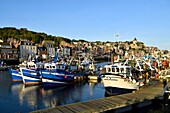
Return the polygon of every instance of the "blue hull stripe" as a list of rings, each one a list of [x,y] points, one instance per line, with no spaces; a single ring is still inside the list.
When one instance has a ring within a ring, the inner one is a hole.
[[[25,79],[25,81],[26,83],[31,82],[37,82],[37,83],[42,81],[40,80],[31,80]]]
[[[27,76],[28,77],[40,79],[41,77],[38,71],[34,70],[30,70],[22,69],[23,75],[23,76]]]

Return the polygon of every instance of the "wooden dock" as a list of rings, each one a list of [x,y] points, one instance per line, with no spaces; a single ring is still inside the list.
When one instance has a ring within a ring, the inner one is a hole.
[[[163,88],[163,84],[161,81],[157,80],[155,80],[148,84],[149,85],[144,86],[135,92],[131,93],[124,94],[101,98],[101,99],[87,101],[85,102],[79,102],[77,103],[60,106],[58,106],[54,108],[50,108],[42,110],[38,110],[31,113],[96,113],[103,112],[107,111],[112,110],[117,113],[123,112],[131,110],[135,108],[136,109],[152,104],[153,100],[160,97],[163,97],[162,92]]]

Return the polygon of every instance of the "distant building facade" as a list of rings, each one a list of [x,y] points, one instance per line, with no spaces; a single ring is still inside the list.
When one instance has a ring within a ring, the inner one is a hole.
[[[56,49],[53,43],[49,42],[45,42],[44,45],[46,49],[48,55],[51,56],[55,56],[56,52]]]
[[[8,44],[4,43],[0,43],[0,59],[3,60],[18,60],[18,49],[14,48],[11,48],[13,47]]]
[[[71,48],[67,46],[61,46],[61,55],[67,57],[71,56]]]
[[[37,53],[37,47],[33,42],[27,41],[21,41],[20,48],[19,46],[20,52],[20,58],[27,59],[29,58],[27,57],[31,54],[32,55],[36,55]]]

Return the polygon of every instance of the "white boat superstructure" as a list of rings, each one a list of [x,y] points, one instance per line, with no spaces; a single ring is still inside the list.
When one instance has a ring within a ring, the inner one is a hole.
[[[139,83],[137,83],[131,72],[131,66],[125,65],[123,64],[125,63],[114,63],[116,64],[105,65],[105,72],[106,73],[102,74],[102,78],[101,78],[104,85],[105,89],[108,94],[113,95],[118,93],[122,93],[131,92],[137,89],[139,89]]]

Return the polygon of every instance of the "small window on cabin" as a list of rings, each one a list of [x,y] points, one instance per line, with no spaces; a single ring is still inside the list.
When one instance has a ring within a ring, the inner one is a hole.
[[[55,69],[55,66],[52,66],[53,69]]]
[[[45,67],[48,68],[49,68],[49,66]]]
[[[121,68],[121,72],[124,72],[124,68]]]
[[[108,72],[112,71],[110,70],[112,69],[108,68]]]
[[[119,68],[116,68],[116,72],[119,72]]]
[[[115,72],[115,68],[112,68],[112,72]]]

